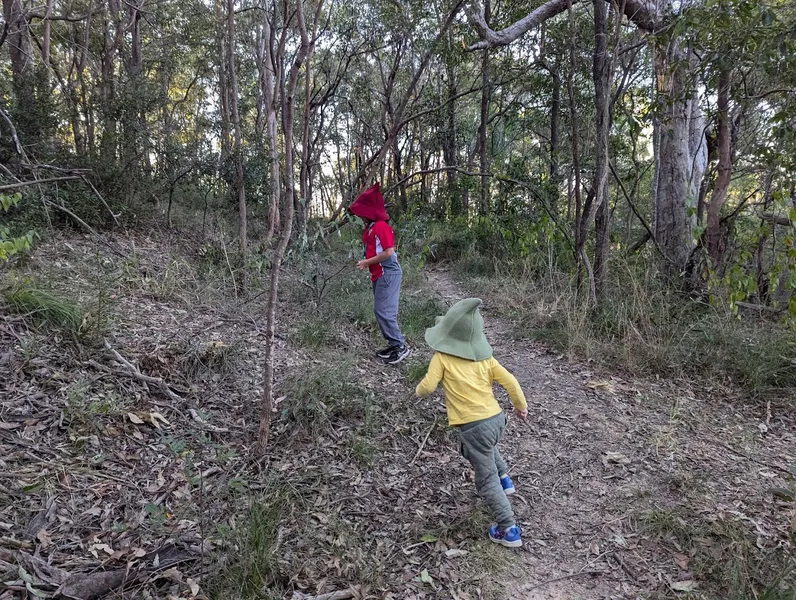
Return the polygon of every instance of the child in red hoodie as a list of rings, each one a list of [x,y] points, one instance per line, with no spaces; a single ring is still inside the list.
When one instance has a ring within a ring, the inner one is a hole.
[[[390,345],[376,354],[388,364],[398,364],[408,356],[409,352],[397,321],[402,272],[395,249],[394,232],[387,222],[389,218],[385,208],[384,202],[378,181],[375,185],[361,193],[349,208],[349,212],[363,219],[365,223],[362,239],[365,258],[356,264],[359,270],[370,269],[374,298],[374,311],[381,333]]]

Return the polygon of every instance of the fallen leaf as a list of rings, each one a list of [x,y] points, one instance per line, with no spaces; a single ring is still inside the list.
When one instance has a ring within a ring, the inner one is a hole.
[[[157,412],[150,412],[148,416],[149,416],[150,421],[155,428],[159,429],[160,427],[159,421],[166,425],[170,425],[169,421],[162,415]]]
[[[135,424],[144,424],[144,422],[140,417],[135,414],[131,412],[128,412],[127,415],[130,421]]]
[[[451,558],[456,558],[466,556],[469,552],[463,549],[453,548],[455,549],[450,549],[445,552],[446,557]]]
[[[631,463],[631,459],[625,455],[618,452],[609,451],[604,453],[603,462],[606,467],[610,464],[615,464],[626,465]]]
[[[438,539],[437,537],[432,534],[424,534],[421,538],[422,543],[423,542],[432,543],[437,541]]]
[[[612,383],[607,381],[597,380],[593,380],[586,383],[586,387],[595,390],[603,391],[609,393],[614,393],[614,387]]]
[[[23,424],[16,422],[18,423],[12,423],[0,422],[0,430],[11,430],[19,427]]]
[[[188,586],[192,595],[197,596],[200,592],[200,586],[191,578],[186,579],[186,583]]]
[[[686,592],[690,592],[695,590],[698,586],[697,582],[693,580],[689,580],[685,581],[680,581],[670,584],[671,589],[675,591]]]
[[[36,538],[42,543],[42,549],[45,549],[52,545],[52,539],[50,535],[45,528],[43,528],[37,533]]]
[[[690,559],[687,555],[681,554],[675,554],[673,558],[676,565],[683,571],[687,571]]]
[[[427,569],[423,569],[420,574],[419,580],[424,583],[428,584],[435,588],[435,584],[433,578],[429,574]]]

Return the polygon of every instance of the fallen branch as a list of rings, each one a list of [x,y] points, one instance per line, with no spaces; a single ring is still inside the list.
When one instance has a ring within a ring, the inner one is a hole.
[[[77,175],[56,177],[19,182],[0,186],[0,192],[8,191],[14,189],[34,185],[48,183],[63,181],[73,181],[82,179],[82,177]]]
[[[299,592],[295,592],[291,600],[348,600],[354,597],[354,591],[350,588],[347,590],[342,590],[320,594],[321,595],[306,595]]]
[[[50,206],[66,214],[75,220],[79,224],[92,234],[95,238],[117,255],[123,258],[128,258],[126,254],[119,250],[112,244],[106,240],[90,226],[73,212],[65,207],[46,199],[44,199],[45,206]]]
[[[3,546],[12,548],[33,550],[34,546],[33,543],[23,540],[18,540],[14,538],[0,536],[0,547],[4,547]]]
[[[765,305],[753,303],[743,302],[735,302],[735,305],[741,308],[762,312],[766,312],[772,314],[779,314],[783,313],[785,309],[781,308],[777,308]]]
[[[105,348],[111,352],[119,363],[121,363],[128,371],[115,371],[120,374],[125,374],[145,383],[157,386],[160,391],[166,396],[172,400],[182,403],[185,399],[173,391],[163,379],[143,374],[141,371],[126,359],[108,343],[105,338],[104,343]]]
[[[14,143],[15,149],[18,154],[24,158],[25,155],[24,150],[20,141],[15,127],[12,121],[6,112],[0,107],[0,115],[6,122],[11,132],[11,137]],[[3,39],[5,39],[5,35],[7,31],[7,26],[3,33]],[[6,26],[8,25],[6,22]]]

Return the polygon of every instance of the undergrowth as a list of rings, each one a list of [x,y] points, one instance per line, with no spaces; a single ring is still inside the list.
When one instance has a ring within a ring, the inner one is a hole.
[[[613,279],[599,309],[593,309],[577,291],[575,284],[568,275],[558,272],[541,275],[520,265],[489,277],[469,277],[471,285],[477,292],[491,298],[491,307],[515,322],[517,336],[540,339],[571,358],[592,361],[607,368],[619,367],[635,375],[688,376],[704,382],[733,383],[758,396],[780,393],[796,387],[796,348],[791,331],[775,322],[733,316],[729,310],[679,295],[656,279],[650,271],[626,265],[615,265]],[[466,265],[458,265],[459,273],[468,276]]]

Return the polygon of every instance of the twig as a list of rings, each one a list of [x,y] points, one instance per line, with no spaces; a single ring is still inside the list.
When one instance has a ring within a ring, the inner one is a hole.
[[[423,449],[431,433],[435,427],[437,423],[437,418],[435,417],[434,421],[429,429],[418,450],[414,457],[409,464],[411,467],[415,462],[419,455]]]
[[[583,569],[577,572],[547,580],[529,587],[519,588],[524,592],[528,592],[553,583],[582,575],[605,575],[606,571],[596,570],[589,570],[587,571]]]
[[[67,176],[47,178],[27,181],[20,181],[16,183],[8,184],[0,186],[0,191],[6,191],[27,186],[62,181],[72,181],[81,179],[81,177],[76,175]]]
[[[119,226],[118,216],[120,215],[115,214],[107,203],[104,198],[97,189],[88,179],[85,175],[82,175],[81,178],[93,191],[108,211],[113,218],[115,223]]]
[[[20,141],[18,137],[16,129],[13,123],[7,113],[0,107],[0,114],[6,122],[9,127],[11,132],[11,136],[14,143],[16,152],[21,156],[25,156],[24,150]],[[3,38],[8,29],[4,29]]]
[[[354,591],[350,588],[347,590],[341,590],[325,593],[318,595],[313,595],[295,594],[293,597],[294,600],[348,600],[354,597]]]
[[[13,538],[7,537],[0,537],[0,548],[2,546],[15,548],[32,550],[34,547],[33,543],[23,540],[18,540]]]

